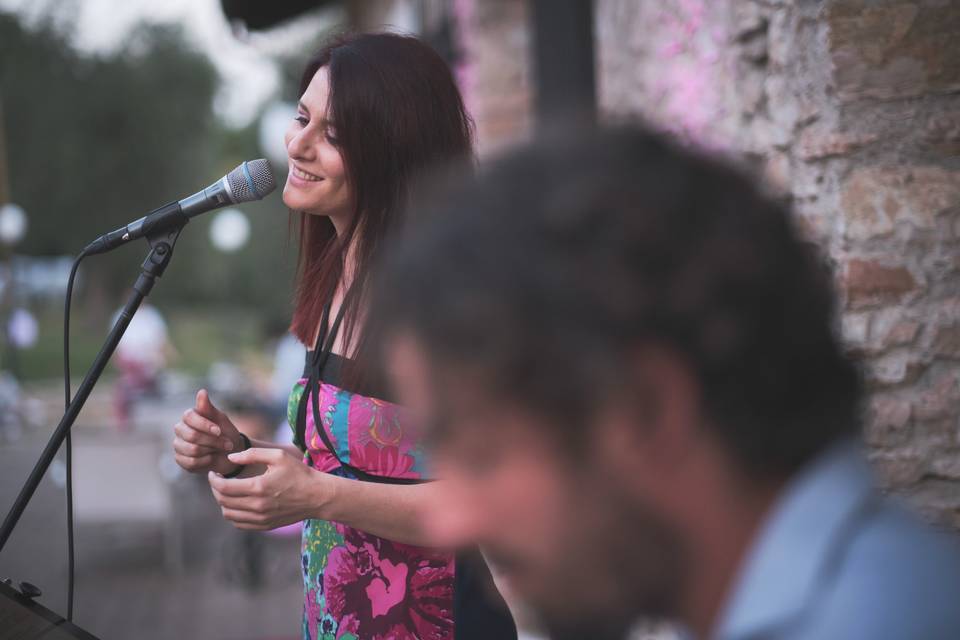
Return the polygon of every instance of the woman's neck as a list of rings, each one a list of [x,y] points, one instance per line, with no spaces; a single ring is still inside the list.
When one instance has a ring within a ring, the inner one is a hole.
[[[352,285],[357,274],[358,234],[354,233],[345,252],[342,275],[333,296],[331,313],[335,315],[341,306],[346,303],[346,295]],[[334,223],[334,227],[339,241],[347,231],[337,223],[337,219],[331,218]],[[339,345],[339,349],[343,356],[347,355],[349,345]],[[335,348],[339,343],[344,336],[337,336]],[[362,314],[361,310],[357,309],[358,313]],[[314,340],[316,343],[316,333]]]
[[[338,212],[329,212],[325,214],[330,220],[335,230],[336,235],[342,238],[348,232],[352,217],[348,211],[340,211]]]

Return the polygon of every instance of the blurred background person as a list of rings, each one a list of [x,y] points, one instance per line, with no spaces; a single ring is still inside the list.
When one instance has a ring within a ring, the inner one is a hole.
[[[114,417],[116,426],[121,433],[129,433],[132,429],[131,415],[137,399],[147,396],[157,397],[161,390],[161,378],[167,365],[178,355],[170,339],[166,322],[158,309],[149,303],[143,303],[132,318],[111,359],[119,374],[114,385]],[[120,316],[121,308],[111,317],[110,329]]]
[[[694,637],[725,640],[954,638],[960,635],[960,546],[878,491],[860,443],[862,389],[859,374],[838,340],[832,277],[816,247],[802,238],[784,205],[763,192],[755,181],[723,163],[636,126],[571,132],[512,153],[439,199],[386,263],[374,313],[386,327],[389,368],[401,397],[428,430],[442,487],[428,521],[438,544],[480,543],[508,584],[531,603],[556,638],[620,638],[639,617],[675,619]]]
[[[274,439],[279,442],[293,443],[293,428],[287,421],[287,412],[290,390],[301,377],[307,347],[289,332],[287,323],[283,323],[282,327],[277,326],[274,334],[275,340],[273,348],[273,365],[268,388],[268,402],[274,418]]]

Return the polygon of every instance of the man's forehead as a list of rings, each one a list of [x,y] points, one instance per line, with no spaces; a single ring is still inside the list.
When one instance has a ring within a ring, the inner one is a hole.
[[[386,368],[393,387],[402,404],[411,412],[415,424],[420,425],[425,436],[440,419],[444,411],[446,391],[437,384],[436,366],[431,362],[421,341],[410,331],[392,333],[386,341]]]
[[[386,341],[386,369],[393,385],[403,400],[404,404],[416,406],[424,404],[429,397],[430,392],[429,385],[430,379],[429,366],[424,349],[420,343],[410,331],[393,332]]]
[[[559,447],[564,438],[559,435],[568,428],[558,423],[556,416],[524,404],[523,399],[512,395],[508,389],[496,384],[495,373],[467,362],[451,362],[433,355],[420,337],[411,330],[394,333],[387,342],[388,371],[400,401],[410,412],[423,440],[432,447],[457,441],[466,446],[476,446],[487,440],[501,440],[514,443],[532,440],[550,448]]]
[[[424,435],[432,438],[447,436],[451,426],[464,427],[483,421],[495,413],[503,414],[508,407],[501,401],[495,402],[495,394],[467,364],[439,362],[430,356],[422,342],[411,332],[395,333],[388,342],[388,372],[401,401],[413,413],[416,420],[423,425]]]
[[[400,392],[419,405],[435,404],[438,396],[454,396],[462,401],[471,396],[479,395],[483,386],[476,375],[472,374],[468,363],[441,362],[431,355],[421,339],[411,331],[393,333],[387,341],[387,364],[388,372]]]

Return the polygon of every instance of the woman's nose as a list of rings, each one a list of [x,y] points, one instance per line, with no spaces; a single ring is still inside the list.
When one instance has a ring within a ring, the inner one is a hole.
[[[288,155],[292,158],[298,158],[306,160],[310,160],[312,157],[313,144],[312,146],[312,137],[306,129],[301,129],[290,136],[287,141],[287,149]]]

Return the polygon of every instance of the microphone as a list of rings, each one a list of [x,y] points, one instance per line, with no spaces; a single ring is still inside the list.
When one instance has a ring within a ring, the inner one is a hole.
[[[276,183],[268,162],[263,158],[242,163],[229,173],[206,188],[186,198],[166,204],[150,212],[145,216],[120,228],[101,236],[89,244],[83,251],[87,256],[109,251],[130,241],[152,233],[186,223],[191,217],[232,204],[255,201],[263,198],[276,188]]]

